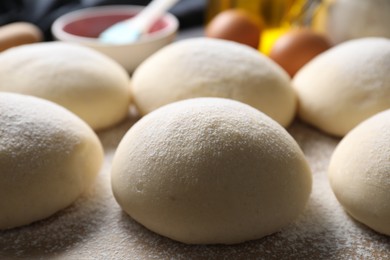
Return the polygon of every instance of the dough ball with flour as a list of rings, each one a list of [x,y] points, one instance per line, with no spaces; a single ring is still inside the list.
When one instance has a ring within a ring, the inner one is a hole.
[[[123,68],[111,59],[89,48],[67,43],[55,42],[31,44],[13,48],[0,53],[0,91],[13,92],[35,96],[50,100],[65,107],[83,119],[94,129],[106,128],[122,120],[127,114],[130,101],[130,81],[129,76]]]
[[[68,206],[83,192],[91,185],[99,171],[103,160],[103,151],[99,140],[91,128],[82,120],[64,108],[52,102],[31,96],[10,93],[0,92],[0,229],[6,229],[28,224],[47,217]]]
[[[338,200],[346,210],[352,217],[379,232],[390,236],[390,109],[378,114],[361,123],[344,137],[337,147],[332,156],[328,173],[331,186]]]
[[[317,18],[323,18],[322,22],[319,23],[316,29],[322,30],[334,44],[338,44],[341,42],[352,39],[366,37],[383,37],[390,38],[390,14],[390,1],[386,0],[336,0],[338,1],[328,0],[323,1],[323,8],[319,8],[320,12],[317,16]]]
[[[164,48],[150,57],[137,68],[132,78],[132,91],[134,95],[135,103],[142,115],[146,114],[163,105],[180,100],[199,97],[217,97],[233,99],[250,105],[260,110],[284,126],[288,126],[296,114],[296,97],[290,83],[290,79],[286,72],[270,59],[252,48],[247,46],[229,41],[206,38],[195,38],[174,43]]]
[[[130,129],[121,142],[114,157],[112,169],[112,188],[116,199],[125,212],[137,221],[154,232],[185,243],[196,244],[231,244],[259,238],[274,233],[294,220],[303,211],[311,190],[311,173],[302,151],[292,137],[276,122],[261,112],[243,103],[227,99],[215,98],[196,98],[169,104],[145,116]]]
[[[300,101],[298,112],[300,118],[326,132],[338,136],[343,136],[358,124],[369,117],[379,112],[390,108],[390,40],[383,38],[367,38],[356,40],[352,40],[339,45],[319,55],[303,67],[293,79],[293,85],[297,92]]]

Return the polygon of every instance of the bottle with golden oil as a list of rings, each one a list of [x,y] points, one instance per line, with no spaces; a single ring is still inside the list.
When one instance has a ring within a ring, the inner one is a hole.
[[[300,26],[311,21],[305,18],[308,17],[308,11],[312,11],[313,7],[313,3],[319,3],[319,0],[314,0],[310,1],[306,0],[208,0],[206,16],[206,22],[210,21],[215,15],[222,11],[235,8],[244,10],[258,17],[263,27],[260,41],[259,50],[266,54],[268,54],[275,40],[282,34],[288,31],[294,26]]]

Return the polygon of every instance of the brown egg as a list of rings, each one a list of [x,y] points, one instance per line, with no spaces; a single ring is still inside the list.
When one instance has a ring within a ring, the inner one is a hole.
[[[24,44],[37,42],[42,41],[43,36],[41,30],[36,26],[30,23],[24,22],[14,22],[16,23],[11,23],[0,27],[0,51],[16,46]]]
[[[260,22],[253,16],[249,13],[243,10],[235,9],[230,9],[220,13],[212,19],[205,29],[205,34],[207,37],[216,38],[234,41],[240,43],[245,44],[254,48],[258,48],[260,37],[261,29]]]
[[[331,47],[331,45],[327,39],[323,36],[309,29],[296,29],[289,32],[280,37],[275,43],[272,48],[269,56],[282,67],[286,70],[292,78],[299,69],[313,58]]]

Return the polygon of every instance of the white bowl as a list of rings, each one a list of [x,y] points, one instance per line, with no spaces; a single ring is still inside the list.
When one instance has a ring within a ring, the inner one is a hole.
[[[144,36],[139,40],[133,43],[120,45],[107,44],[99,41],[98,36],[102,31],[117,22],[131,17],[138,13],[144,7],[140,6],[116,5],[114,6],[104,6],[88,8],[75,11],[66,14],[58,18],[52,25],[52,32],[55,39],[61,41],[77,43],[90,47],[103,53],[115,60],[125,68],[128,72],[132,72],[140,63],[153,53],[174,40],[179,24],[177,18],[171,14],[167,13],[153,25],[149,33]]]

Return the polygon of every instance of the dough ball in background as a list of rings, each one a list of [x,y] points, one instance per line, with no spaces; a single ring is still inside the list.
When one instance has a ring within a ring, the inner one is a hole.
[[[254,49],[244,45],[224,40],[205,38],[195,38],[177,42],[167,46],[155,53],[140,65],[134,72],[131,85],[135,103],[140,113],[144,115],[166,104],[185,99],[200,97],[217,97],[233,99],[250,105],[260,110],[284,126],[288,126],[296,114],[296,96],[291,86],[290,79],[286,72],[274,62]]]
[[[309,167],[302,152],[297,144],[284,128],[263,113],[243,103],[227,99],[215,98],[197,98],[177,102],[160,108],[142,118],[127,133],[120,143],[113,160],[112,171],[112,189],[116,199],[125,212],[144,226],[157,233],[178,241],[191,244],[231,244],[259,238],[276,232],[296,219],[299,214],[303,211],[311,190],[312,179]]]
[[[336,148],[331,158],[328,175],[331,186],[339,202],[352,217],[368,226],[376,231],[390,236],[390,110],[386,110],[366,120],[360,124],[345,136]]]
[[[126,71],[118,64],[109,58],[89,48],[67,43],[55,42],[48,43],[38,43],[15,47],[0,53],[0,91],[13,92],[35,96],[50,100],[65,107],[83,119],[95,130],[109,127],[124,119],[128,113],[128,109],[130,101],[130,78]]]
[[[345,41],[358,38],[369,37],[385,37],[390,38],[390,0],[327,0],[323,2],[323,7],[321,8],[314,21],[314,28],[326,34],[334,45]]]
[[[11,93],[0,92],[0,210],[0,229],[6,229],[28,224],[45,218],[68,206],[75,201],[80,194],[90,187],[99,172],[103,159],[103,149],[97,136],[87,124],[75,115],[64,108],[49,101],[34,97]]]
[[[223,39],[245,44],[252,47],[256,49],[258,48],[262,29],[261,23],[258,18],[254,16],[250,13],[242,9],[230,9],[225,11],[221,12],[213,18],[205,28],[205,34],[207,37]]]
[[[293,79],[293,86],[297,92],[299,101],[298,110],[298,116],[304,121],[332,135],[343,136],[362,121],[379,112],[390,108],[390,40],[383,38],[363,38],[365,39],[352,40],[338,45],[319,55],[299,70]]]
[[[9,48],[25,44],[39,42],[43,40],[43,34],[41,30],[35,25],[31,23],[23,22],[15,22],[1,26],[0,27],[0,52],[5,50]]]

